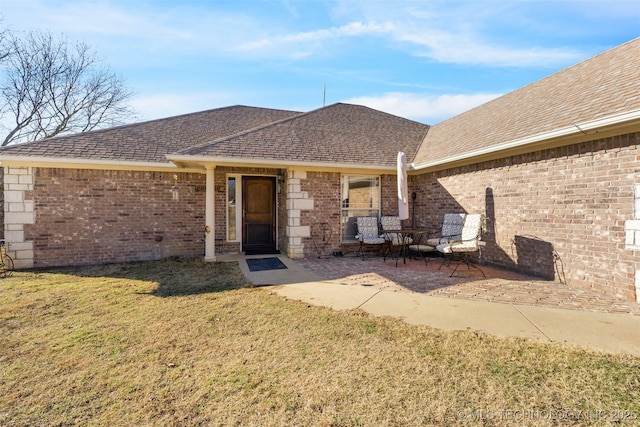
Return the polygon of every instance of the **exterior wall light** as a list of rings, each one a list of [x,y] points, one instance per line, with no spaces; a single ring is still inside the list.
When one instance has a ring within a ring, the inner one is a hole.
[[[277,178],[277,194],[282,194],[282,187],[284,183],[284,176],[282,175],[278,175]]]

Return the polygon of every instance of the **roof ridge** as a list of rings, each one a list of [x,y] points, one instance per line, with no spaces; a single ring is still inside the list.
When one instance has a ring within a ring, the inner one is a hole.
[[[419,122],[399,116],[358,104],[352,104],[340,102],[335,103],[298,114],[248,129],[243,130],[234,134],[224,136],[220,138],[177,151],[169,154],[178,154],[196,149],[219,144],[233,139],[240,136],[245,135],[279,125],[286,122],[296,120],[302,117],[312,115],[324,110],[332,109],[341,106],[349,106],[363,108],[374,112],[377,114],[381,114],[398,119],[427,127],[422,139],[423,140],[430,127],[430,125]],[[310,126],[306,129],[325,130],[325,127],[319,126]],[[353,134],[358,133],[354,131],[342,131],[343,132]],[[417,150],[413,155],[415,156]]]
[[[309,112],[300,112],[299,114],[295,114],[291,116],[251,128],[240,131],[230,135],[226,135],[217,139],[212,140],[197,144],[172,153],[166,153],[169,154],[178,154],[182,152],[217,144],[244,134],[246,134],[270,127],[271,127],[294,118],[297,118],[309,114]],[[284,111],[289,111],[287,110],[281,110]]]
[[[38,139],[39,140],[21,142],[2,147],[0,147],[0,150],[11,147],[23,146],[29,144],[40,143],[45,142],[82,135],[86,136],[98,134],[127,128],[131,128],[143,126],[155,123],[166,122],[191,116],[195,116],[218,111],[242,108],[254,109],[268,111],[277,111],[298,113],[296,111],[244,105],[240,104],[208,109],[195,112],[180,114],[173,116],[165,117],[137,122],[129,123],[111,127],[96,129],[90,131],[59,135],[53,137]]]
[[[306,116],[321,110],[337,106],[343,104],[338,102],[312,110],[293,115],[279,120],[254,127],[249,129],[245,129],[232,135],[227,135],[217,139],[209,141],[180,150],[170,154],[178,154],[182,152],[213,145],[221,143],[239,136],[278,125],[291,120]]]

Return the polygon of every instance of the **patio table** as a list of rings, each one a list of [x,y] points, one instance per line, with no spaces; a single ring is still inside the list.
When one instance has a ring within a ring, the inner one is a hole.
[[[406,229],[392,230],[385,230],[384,233],[389,234],[395,233],[399,235],[401,244],[396,255],[396,267],[397,267],[400,254],[401,252],[403,255],[403,263],[406,264],[406,260],[407,256],[409,243],[407,238],[411,237],[413,240],[412,244],[419,244],[420,241],[423,235],[428,234],[430,230],[419,228],[404,228]]]

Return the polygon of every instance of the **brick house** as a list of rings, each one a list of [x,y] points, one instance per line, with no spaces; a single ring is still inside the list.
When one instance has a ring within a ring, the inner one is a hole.
[[[402,150],[409,160],[409,191],[417,196],[409,206],[411,222],[436,230],[447,212],[484,213],[487,219],[482,262],[603,290],[618,297],[637,301],[640,297],[640,181],[637,174],[640,169],[640,39],[636,39],[431,127],[357,105],[335,104],[306,113],[236,106],[12,146],[0,150],[0,160],[5,172],[5,236],[19,268],[156,259],[169,256],[201,256],[214,261],[217,253],[278,249],[291,257],[316,256],[319,238],[329,253],[353,242],[353,219],[360,215],[396,215],[396,154]]]

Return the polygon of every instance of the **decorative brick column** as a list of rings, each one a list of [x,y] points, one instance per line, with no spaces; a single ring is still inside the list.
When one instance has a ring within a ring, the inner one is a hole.
[[[14,260],[15,268],[30,268],[34,266],[34,250],[33,241],[25,241],[25,224],[35,224],[35,211],[34,201],[29,199],[31,195],[26,192],[33,192],[34,180],[34,172],[32,167],[22,168],[4,167],[4,206],[5,218],[4,227],[8,253]]]
[[[304,257],[304,245],[301,239],[310,237],[310,226],[305,226],[301,225],[301,212],[304,210],[314,210],[314,200],[310,198],[308,192],[301,191],[301,181],[307,178],[306,171],[295,171],[289,170],[287,173],[287,190],[286,199],[287,221],[286,234],[288,241],[288,251],[287,255],[291,258],[300,258]]]
[[[625,249],[632,250],[640,250],[640,184],[634,184],[634,219],[625,221]],[[635,274],[635,280],[636,302],[640,303],[640,269],[636,269]]]

